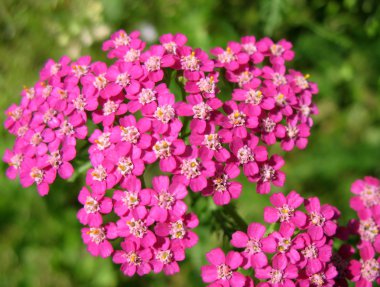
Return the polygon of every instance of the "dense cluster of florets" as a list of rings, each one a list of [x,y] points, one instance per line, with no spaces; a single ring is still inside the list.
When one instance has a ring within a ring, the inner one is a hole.
[[[88,147],[88,159],[91,165],[86,174],[86,187],[82,188],[78,200],[85,206],[78,213],[79,221],[86,226],[81,233],[91,255],[106,257],[112,256],[115,263],[121,264],[125,275],[145,274],[151,271],[172,274],[179,270],[177,262],[185,258],[184,250],[197,243],[197,237],[190,229],[198,225],[197,216],[187,212],[187,206],[183,200],[189,190],[211,197],[217,205],[224,205],[239,197],[243,187],[236,179],[242,171],[251,182],[257,182],[257,193],[270,193],[271,185],[282,186],[286,175],[280,170],[284,163],[282,156],[269,154],[267,147],[279,142],[284,151],[306,147],[312,124],[311,116],[318,111],[312,100],[317,91],[316,85],[308,80],[309,76],[293,70],[287,71],[285,64],[294,58],[291,43],[284,40],[275,43],[267,37],[258,41],[253,36],[243,37],[240,42],[229,42],[225,49],[219,47],[211,50],[212,58],[202,49],[186,46],[186,36],[166,34],[160,38],[160,44],[149,47],[139,38],[139,32],[117,31],[102,47],[114,61],[110,66],[102,62],[92,62],[89,56],[73,61],[64,56],[58,63],[50,59],[40,73],[40,78],[34,86],[23,90],[21,103],[8,108],[5,127],[16,139],[13,149],[6,151],[4,159],[9,165],[7,176],[13,179],[18,176],[24,188],[35,184],[41,195],[46,195],[57,174],[64,179],[70,178],[74,172],[72,161]],[[153,177],[151,189],[145,185],[144,172],[151,165],[164,175]],[[109,241],[122,237],[121,250],[114,247]],[[80,153],[77,148],[77,140],[82,140]]]
[[[253,287],[253,285],[266,287],[273,286],[280,286],[289,287],[294,286],[309,287],[336,286],[347,287],[349,281],[354,282],[356,286],[375,286],[380,283],[380,234],[379,208],[380,188],[380,180],[372,177],[365,177],[364,180],[357,180],[352,186],[351,190],[356,196],[351,199],[351,207],[358,212],[359,221],[351,220],[347,226],[338,226],[337,221],[340,215],[338,209],[328,204],[321,205],[317,197],[305,199],[292,190],[286,197],[281,193],[273,194],[270,199],[273,206],[264,208],[264,221],[271,224],[268,229],[265,225],[256,222],[249,224],[247,231],[238,231],[233,234],[230,243],[238,251],[230,251],[226,256],[220,248],[212,250],[206,254],[207,261],[211,264],[202,267],[202,279],[211,286]],[[246,276],[244,270],[253,270],[254,277]]]

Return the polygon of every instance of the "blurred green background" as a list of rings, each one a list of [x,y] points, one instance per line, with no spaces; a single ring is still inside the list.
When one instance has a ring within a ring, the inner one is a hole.
[[[32,85],[38,79],[38,72],[48,58],[59,59],[64,53],[74,58],[87,53],[96,59],[106,60],[100,49],[101,42],[120,27],[126,30],[141,29],[147,41],[154,42],[159,34],[181,32],[188,36],[189,44],[207,49],[216,45],[223,45],[230,40],[239,40],[242,35],[271,36],[276,40],[287,38],[294,43],[297,58],[291,66],[311,75],[311,79],[319,84],[320,92],[315,98],[320,110],[306,151],[294,151],[286,156],[287,181],[283,191],[297,190],[304,195],[319,195],[324,202],[337,205],[343,213],[343,222],[354,215],[348,206],[350,185],[355,179],[368,175],[380,176],[380,5],[378,0],[256,0],[194,0],[190,1],[178,0],[139,1],[135,0],[80,0],[76,1],[0,0],[0,110],[5,110],[12,102],[18,102],[23,85]],[[46,198],[40,198],[34,188],[22,189],[18,182],[9,181],[4,176],[6,165],[0,162],[0,287],[25,286],[31,287],[46,286],[202,286],[199,269],[203,263],[206,250],[224,244],[219,232],[210,233],[210,219],[201,214],[201,227],[197,228],[201,243],[189,251],[187,260],[181,264],[182,272],[172,277],[156,275],[131,280],[122,276],[117,267],[108,259],[93,258],[86,251],[80,237],[80,226],[76,219],[77,204],[76,198],[81,182],[68,184],[56,183]],[[246,221],[261,221],[263,207],[268,201],[268,197],[255,194],[253,186],[245,182],[245,194],[236,202],[237,210]],[[13,138],[1,127],[0,154],[12,146]],[[5,114],[1,113],[0,120],[4,121]]]

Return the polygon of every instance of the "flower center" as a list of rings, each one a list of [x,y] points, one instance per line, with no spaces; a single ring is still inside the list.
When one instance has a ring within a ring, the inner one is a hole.
[[[373,242],[379,233],[378,227],[375,221],[371,218],[370,218],[366,220],[360,220],[359,233],[362,239],[363,240]]]
[[[288,125],[288,126],[284,127],[286,128],[287,136],[291,139],[296,138],[299,132],[298,128],[297,127],[297,126]]]
[[[170,149],[171,143],[164,139],[165,140],[157,141],[153,147],[153,150],[157,157],[161,159],[166,158],[171,156],[171,151]]]
[[[97,145],[98,150],[103,150],[107,148],[111,145],[110,140],[110,133],[106,132],[107,133],[103,133],[94,141]]]
[[[98,90],[100,90],[104,88],[105,88],[106,84],[107,84],[107,80],[103,74],[96,76],[94,81],[93,84]]]
[[[71,123],[70,123],[66,120],[61,124],[59,132],[63,135],[70,136],[74,134],[74,129]]]
[[[219,62],[223,63],[229,63],[237,59],[233,52],[228,46],[226,50],[227,51],[225,51],[217,56]]]
[[[316,273],[309,277],[310,282],[312,286],[320,287],[324,286],[325,280],[326,277],[324,273]]]
[[[245,71],[241,73],[238,77],[238,81],[239,87],[241,87],[245,84],[249,83],[253,78],[253,74],[249,71]]]
[[[311,108],[309,106],[305,105],[301,105],[300,108],[300,110],[303,116],[307,117],[309,116],[311,112]]]
[[[194,118],[196,118],[206,120],[210,118],[210,113],[212,110],[212,108],[207,104],[203,102],[202,102],[198,104],[193,106],[192,109],[194,113]]]
[[[133,144],[137,143],[138,139],[140,138],[140,134],[138,130],[135,126],[131,126],[123,127],[125,126],[120,126],[121,131],[121,135],[122,141],[126,141]]]
[[[62,158],[59,151],[55,151],[50,154],[52,155],[50,155],[48,160],[52,167],[57,168],[55,169],[59,168],[59,166],[63,163]]]
[[[73,65],[72,67],[72,71],[77,78],[79,78],[86,74],[87,74],[88,70],[88,67],[84,65]]]
[[[278,252],[284,253],[289,250],[289,249],[291,245],[291,239],[289,238],[281,238],[278,243],[278,247],[277,248]]]
[[[232,273],[233,273],[231,269],[228,265],[224,264],[222,264],[217,266],[217,273],[218,279],[229,280],[231,277],[232,279]]]
[[[164,43],[163,46],[168,53],[172,54],[176,54],[177,46],[178,45],[174,42],[172,41],[170,42]]]
[[[260,241],[255,239],[250,239],[247,243],[247,245],[244,251],[250,254],[254,254],[258,253],[262,251],[261,248],[262,245]]]
[[[204,145],[208,148],[212,150],[217,150],[221,148],[221,145],[219,141],[219,137],[218,134],[207,134],[209,135],[204,135],[204,139],[202,143]]]
[[[44,176],[44,171],[36,167],[33,167],[30,172],[30,177],[34,180],[36,184],[38,184],[42,183]]]
[[[245,145],[239,149],[237,153],[237,157],[240,163],[241,164],[245,164],[251,161],[254,161],[254,155],[251,149],[251,148],[246,145]]]
[[[34,134],[33,135],[30,142],[33,146],[38,146],[43,140],[41,134],[38,132]]]
[[[42,94],[43,98],[47,99],[50,95],[53,88],[51,85],[46,85],[42,92]]]
[[[175,199],[172,194],[169,193],[165,191],[161,191],[157,196],[158,204],[161,208],[166,209],[172,209],[172,207],[175,201]]]
[[[129,191],[125,191],[124,194],[124,196],[122,198],[123,203],[129,208],[127,209],[132,209],[138,205],[139,203],[139,201],[138,194],[134,192]]]
[[[195,56],[195,52],[193,52],[189,55],[181,57],[181,61],[180,59],[181,65],[183,70],[198,71],[200,68],[200,60]]]
[[[15,121],[19,120],[22,116],[23,112],[23,109],[20,107],[18,107],[14,109],[13,110],[8,112],[8,115]]]
[[[132,161],[130,157],[121,157],[119,160],[117,167],[118,171],[124,176],[127,174],[131,174],[131,173],[133,170],[134,166]]]
[[[22,161],[23,161],[23,155],[21,154],[16,154],[14,155],[13,155],[10,161],[9,165],[12,166],[17,169],[20,169]]]
[[[95,213],[99,211],[100,210],[100,206],[97,200],[96,200],[92,197],[91,196],[87,196],[86,201],[84,207],[85,210],[87,214],[91,213]]]
[[[303,250],[301,252],[304,256],[305,258],[310,259],[314,259],[318,257],[318,250],[314,244],[310,244],[312,245],[309,245]]]
[[[142,263],[142,259],[141,258],[136,252],[132,251],[130,252],[126,254],[125,253],[125,257],[128,263],[132,265],[138,266]]]
[[[185,175],[188,179],[191,179],[196,177],[200,175],[201,173],[199,169],[199,164],[197,160],[195,159],[184,159],[181,165],[181,174]]]
[[[252,43],[247,43],[242,45],[243,51],[244,51],[250,55],[255,54],[253,53],[257,52],[257,47]]]
[[[228,175],[224,174],[223,174],[213,179],[214,190],[218,192],[222,192],[227,190],[228,180]]]
[[[90,237],[92,242],[97,243],[95,244],[100,244],[102,242],[106,239],[106,237],[105,233],[104,228],[98,228],[92,227],[87,233]]]
[[[115,82],[117,83],[115,84],[121,85],[119,86],[125,87],[129,85],[130,83],[130,75],[127,73],[122,73],[118,75]]]
[[[229,122],[235,127],[239,126],[243,126],[245,123],[246,116],[243,112],[236,110],[235,110],[229,115],[228,116]]]
[[[261,180],[264,182],[271,181],[275,179],[275,170],[272,166],[265,164],[261,167],[260,172]]]
[[[175,112],[174,108],[170,105],[162,105],[164,106],[157,107],[157,108],[154,114],[154,117],[159,120],[163,123],[166,124],[175,116]]]
[[[161,67],[161,57],[155,56],[150,56],[145,63],[145,66],[149,72],[154,71],[156,71],[160,69]]]
[[[124,61],[127,62],[134,62],[138,60],[140,56],[140,50],[138,50],[131,48],[124,56]]]
[[[270,281],[272,284],[281,283],[283,281],[284,275],[283,271],[281,270],[273,269],[270,271],[270,275],[271,277]]]
[[[144,222],[140,219],[138,220],[132,219],[129,221],[127,221],[127,224],[129,228],[130,233],[137,238],[143,238],[144,236],[147,232],[147,227]]]
[[[104,103],[103,108],[103,112],[104,116],[107,116],[116,112],[119,106],[116,102],[111,100],[106,100],[108,101]]]
[[[73,99],[72,103],[73,102],[74,107],[78,110],[83,111],[86,105],[87,105],[86,100],[83,96],[83,95],[80,94],[79,96],[74,99]]]
[[[131,40],[129,36],[125,32],[121,31],[117,37],[113,40],[114,46],[115,44],[115,48],[117,48],[121,46],[125,46],[129,45]]]
[[[273,72],[272,79],[273,83],[275,86],[279,86],[284,85],[288,82],[287,81],[284,75],[283,75],[279,73],[275,72],[274,74]]]
[[[275,56],[281,56],[283,54],[285,50],[283,46],[277,44],[273,44],[270,48],[271,53]]]
[[[61,64],[60,63],[56,63],[52,65],[50,69],[50,73],[53,75],[56,75],[59,71],[61,67]]]
[[[201,92],[208,93],[213,94],[211,93],[215,93],[215,85],[214,78],[212,75],[211,77],[201,78],[197,83],[197,85]]]
[[[305,77],[303,76],[299,76],[295,77],[295,79],[296,85],[302,89],[306,89],[309,88],[309,84],[307,80],[306,75]]]
[[[160,261],[164,264],[170,264],[168,263],[172,262],[173,255],[171,251],[169,250],[163,250],[156,253],[156,259]]]
[[[101,165],[100,165],[93,169],[93,171],[91,173],[92,178],[97,181],[101,181],[105,180],[107,176],[107,172],[105,168]]]
[[[364,261],[361,260],[361,273],[362,277],[366,279],[367,281],[372,282],[376,280],[380,275],[380,265],[378,261],[375,259],[374,258]]]
[[[270,117],[268,117],[263,119],[262,118],[261,125],[261,126],[264,131],[264,132],[269,133],[273,132],[274,128],[275,130],[276,124]]]
[[[287,103],[285,95],[281,93],[279,93],[274,97],[277,105],[281,106],[285,106]]]
[[[154,101],[156,100],[156,95],[155,97],[156,92],[155,91],[151,89],[143,88],[139,94],[139,100],[140,104],[144,105]]]
[[[360,197],[366,207],[371,207],[375,205],[379,204],[380,200],[380,189],[372,185],[370,185],[366,184],[364,188],[360,194]]]
[[[178,220],[178,221],[171,223],[170,228],[170,234],[172,239],[183,239],[186,234],[186,229],[185,231],[184,225],[182,220]]]
[[[251,89],[249,89],[246,94],[246,96],[245,103],[254,104],[254,105],[258,105],[262,102],[263,96],[262,92],[258,90],[258,91]]]
[[[294,209],[290,207],[286,204],[285,203],[282,207],[278,207],[277,209],[280,214],[280,222],[289,221],[290,219],[294,214]]]
[[[312,223],[313,224],[317,226],[321,226],[324,225],[324,224],[326,220],[320,213],[313,211],[315,212],[311,212],[309,216]]]

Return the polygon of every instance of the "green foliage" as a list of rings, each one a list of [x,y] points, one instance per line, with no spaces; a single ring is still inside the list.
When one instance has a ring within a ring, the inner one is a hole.
[[[88,53],[96,59],[105,60],[105,56],[100,50],[101,42],[113,31],[120,28],[127,30],[140,29],[147,31],[152,27],[157,34],[182,32],[188,36],[190,44],[207,49],[216,45],[225,45],[228,40],[239,40],[240,36],[251,34],[261,37],[267,35],[277,39],[286,38],[293,41],[296,53],[295,68],[311,74],[311,79],[319,84],[320,92],[316,99],[321,113],[316,118],[309,146],[305,151],[295,151],[286,155],[287,182],[284,191],[294,189],[305,195],[319,195],[322,200],[336,205],[342,210],[344,221],[353,215],[348,206],[350,185],[354,179],[368,175],[380,176],[380,6],[378,0],[210,0],[155,0],[138,1],[134,0],[50,0],[1,0],[0,5],[0,106],[2,111],[13,102],[19,102],[19,94],[24,84],[30,86],[38,77],[38,71],[48,58],[58,59],[63,53],[75,57]],[[189,251],[187,260],[181,264],[181,273],[171,277],[153,275],[143,278],[128,279],[123,277],[111,261],[90,257],[80,239],[80,226],[75,217],[79,206],[75,197],[82,184],[77,178],[68,185],[57,181],[47,198],[40,198],[34,188],[23,190],[17,182],[11,182],[4,177],[6,166],[1,162],[0,236],[0,287],[31,286],[202,286],[198,268],[205,263],[204,254],[213,247],[223,245],[232,229],[244,225],[238,217],[225,218],[225,213],[204,198],[198,199],[193,208],[199,212],[201,224],[197,229],[201,243]],[[268,197],[255,194],[253,186],[241,176],[240,181],[246,186],[243,195],[229,212],[235,212],[246,221],[262,221],[263,206],[268,203]],[[12,145],[12,138],[1,128],[0,154]],[[228,232],[221,235],[221,228]],[[1,113],[0,120],[6,118]]]

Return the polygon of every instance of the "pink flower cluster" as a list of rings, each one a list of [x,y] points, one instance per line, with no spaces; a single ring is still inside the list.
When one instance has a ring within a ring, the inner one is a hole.
[[[267,229],[262,223],[250,223],[247,232],[237,231],[232,236],[231,245],[239,251],[230,251],[226,256],[221,249],[216,248],[205,255],[210,265],[202,266],[202,279],[211,286],[253,287],[255,283],[258,286],[279,286],[289,287],[293,286],[308,287],[336,286],[347,287],[350,282],[354,282],[357,287],[370,287],[380,283],[380,223],[379,218],[380,180],[376,178],[367,176],[362,180],[358,180],[353,183],[351,190],[355,195],[351,200],[351,206],[358,214],[359,220],[350,220],[347,226],[338,226],[337,221],[341,213],[335,207],[326,204],[322,205],[316,196],[305,200],[293,190],[286,197],[281,193],[273,194],[270,199],[273,206],[264,208],[264,221],[273,224]],[[254,277],[245,276],[240,270],[254,270]],[[303,203],[305,210],[299,210]],[[278,231],[272,231],[278,227]]]
[[[86,125],[89,110],[93,111],[98,107],[97,98],[84,95],[78,84],[90,70],[90,57],[83,57],[73,63],[66,55],[58,62],[48,61],[40,73],[40,78],[33,87],[25,87],[21,95],[22,99],[19,105],[12,104],[6,111],[7,118],[5,122],[5,128],[16,137],[13,149],[5,151],[4,160],[10,165],[6,173],[9,178],[14,179],[19,175],[22,187],[26,187],[36,184],[39,194],[46,195],[49,191],[49,187],[54,181],[57,175],[64,179],[70,178],[74,171],[73,167],[70,162],[76,157],[76,141],[86,139],[88,129]]]
[[[287,71],[285,64],[294,58],[291,43],[284,40],[275,43],[267,37],[258,41],[252,36],[243,37],[240,42],[228,42],[226,49],[218,47],[211,50],[212,59],[203,49],[186,46],[187,38],[181,34],[160,36],[160,43],[147,48],[136,31],[129,34],[118,30],[102,46],[114,62],[109,65],[102,62],[91,62],[90,57],[83,57],[73,62],[66,56],[58,62],[48,61],[40,74],[40,78],[33,87],[24,89],[20,105],[12,105],[7,111],[6,129],[16,137],[14,148],[5,152],[4,161],[9,164],[7,176],[13,179],[19,176],[22,186],[36,185],[40,195],[46,195],[57,174],[65,180],[75,173],[71,162],[81,156],[88,149],[88,159],[91,166],[86,172],[86,185],[79,194],[79,201],[84,207],[78,212],[78,220],[87,227],[82,230],[82,237],[92,255],[104,257],[112,256],[115,263],[120,264],[123,272],[128,276],[164,271],[167,275],[179,272],[178,262],[185,258],[185,250],[197,243],[197,236],[190,230],[198,225],[197,216],[187,212],[187,206],[183,201],[188,189],[204,196],[211,196],[217,205],[225,205],[240,196],[242,185],[236,179],[241,172],[252,182],[257,182],[257,192],[263,194],[270,193],[271,185],[282,186],[286,176],[280,169],[285,163],[282,157],[268,152],[268,147],[278,142],[286,153],[294,148],[305,149],[313,122],[311,116],[318,111],[311,98],[318,92],[317,85],[309,81],[309,76],[294,70]],[[292,221],[296,227],[310,229],[310,239],[319,241],[331,236],[330,220],[324,221],[313,227],[300,212]],[[153,178],[151,189],[145,185],[146,174],[164,174]],[[111,241],[122,237],[121,250],[115,249]],[[317,203],[310,203],[310,208],[317,208]],[[285,232],[290,232],[284,223]]]
[[[206,254],[209,265],[202,267],[202,277],[204,281],[212,286],[252,287],[255,281],[260,282],[257,286],[267,287],[272,286],[290,287],[294,286],[309,287],[336,286],[334,280],[338,273],[334,264],[333,251],[333,240],[337,232],[337,220],[340,214],[336,208],[328,204],[321,205],[319,199],[315,197],[305,199],[293,190],[286,197],[281,193],[273,194],[270,199],[273,206],[264,208],[264,221],[272,224],[268,229],[262,224],[256,222],[249,224],[247,232],[237,231],[232,236],[231,245],[241,251],[231,251],[225,256],[221,249],[215,249]],[[254,279],[237,272],[238,268],[254,270]],[[305,211],[300,209],[303,204]],[[276,226],[278,230],[273,231]]]
[[[114,263],[121,264],[121,270],[125,275],[130,276],[137,274],[141,276],[151,272],[158,273],[163,271],[167,276],[179,272],[178,262],[185,259],[185,249],[190,248],[197,243],[198,237],[191,229],[198,225],[198,219],[194,213],[186,213],[187,207],[183,200],[187,194],[186,186],[179,183],[171,183],[168,176],[157,176],[152,179],[152,188],[142,188],[140,180],[135,177],[130,177],[121,184],[122,189],[113,191],[112,198],[106,196],[104,192],[91,192],[84,186],[79,195],[79,200],[83,207],[79,210],[77,217],[81,223],[89,226],[82,229],[82,237],[87,246],[89,252],[94,256],[108,257],[112,255]],[[120,245],[122,250],[115,250],[110,240],[122,239]],[[112,212],[116,213],[116,219],[105,221],[104,216]]]
[[[359,220],[352,223],[354,231],[353,233],[359,236],[360,240],[359,244],[356,245],[359,250],[360,260],[351,260],[348,269],[349,278],[356,283],[356,286],[372,286],[372,284],[380,284],[380,198],[380,180],[376,178],[367,176],[363,179],[357,180],[352,184],[351,191],[355,196],[350,200],[350,205],[357,213]]]

